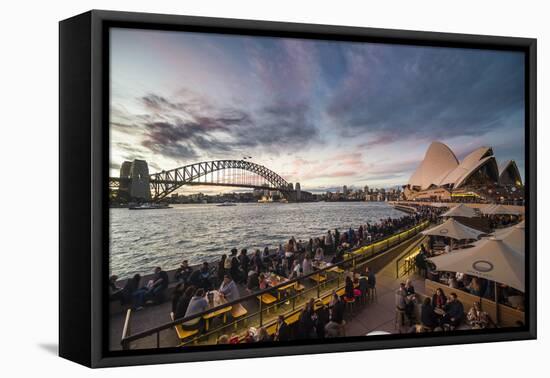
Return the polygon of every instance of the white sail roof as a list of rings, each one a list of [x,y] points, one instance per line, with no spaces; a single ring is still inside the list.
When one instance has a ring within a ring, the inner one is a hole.
[[[464,184],[470,176],[486,165],[489,173],[498,181],[499,176],[499,170],[491,147],[484,146],[477,149],[469,154],[459,163],[454,154],[449,147],[440,142],[432,142],[426,153],[423,161],[411,177],[409,181],[409,185],[418,187],[422,190],[428,189],[432,186],[443,186],[447,185],[456,188]],[[508,165],[504,168],[510,170],[511,166]]]
[[[427,151],[422,162],[410,178],[409,183],[410,186],[416,186],[422,189],[426,189],[433,185],[438,185],[435,180],[458,166],[458,161],[452,150],[444,144],[440,142],[432,142]]]

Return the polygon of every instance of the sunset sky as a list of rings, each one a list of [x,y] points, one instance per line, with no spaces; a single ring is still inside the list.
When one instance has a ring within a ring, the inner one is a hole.
[[[118,176],[121,162],[138,158],[147,160],[151,173],[205,160],[240,158],[252,155],[252,161],[267,166],[290,182],[300,182],[303,189],[316,191],[339,188],[343,185],[354,187],[387,187],[406,184],[433,139],[444,142],[460,157],[482,145],[492,146],[498,161],[514,159],[524,177],[524,74],[523,55],[515,52],[458,49],[325,41],[123,29],[111,29],[111,176]]]

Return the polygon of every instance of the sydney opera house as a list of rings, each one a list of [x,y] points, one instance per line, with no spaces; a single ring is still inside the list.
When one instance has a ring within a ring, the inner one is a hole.
[[[468,154],[463,160],[459,162],[452,150],[446,145],[440,142],[432,142],[427,151],[422,162],[410,178],[408,183],[404,188],[404,195],[407,200],[465,200],[494,202],[505,201],[523,201],[523,183],[516,163],[512,160],[498,164],[491,147],[481,147]]]

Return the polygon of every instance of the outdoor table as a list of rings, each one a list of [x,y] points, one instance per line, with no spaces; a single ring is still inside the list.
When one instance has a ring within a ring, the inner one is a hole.
[[[267,283],[272,287],[276,286],[288,280],[287,278],[279,276],[279,275],[272,273],[267,273],[265,276]]]
[[[329,266],[329,263],[326,262],[321,260],[314,260],[312,264],[314,268],[319,270],[322,269],[327,268],[325,267]]]
[[[232,306],[227,306],[215,311],[203,315],[203,319],[205,320],[205,330],[208,331],[209,327],[209,320],[218,316],[223,315],[223,322],[226,323],[227,319],[227,313],[232,310]],[[209,308],[217,307],[227,302],[225,298],[216,289],[207,293],[207,299],[209,294],[213,294],[213,298],[212,302],[208,301]]]

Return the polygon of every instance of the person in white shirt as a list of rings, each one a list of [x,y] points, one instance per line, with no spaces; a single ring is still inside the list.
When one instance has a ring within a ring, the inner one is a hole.
[[[324,260],[324,253],[322,248],[317,248],[314,259],[320,261]]]
[[[222,283],[219,289],[219,291],[224,297],[228,302],[230,302],[239,298],[239,292],[237,286],[234,281],[233,281],[229,275],[225,275]]]
[[[313,267],[311,258],[309,254],[306,254],[302,264],[302,270],[304,275],[307,275],[313,272]]]

